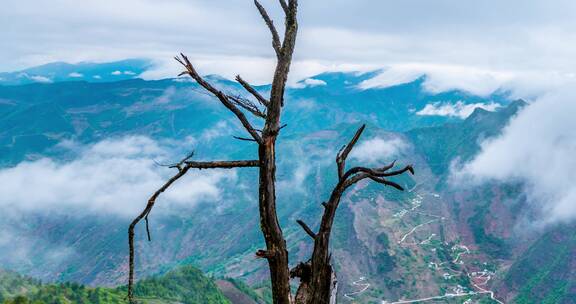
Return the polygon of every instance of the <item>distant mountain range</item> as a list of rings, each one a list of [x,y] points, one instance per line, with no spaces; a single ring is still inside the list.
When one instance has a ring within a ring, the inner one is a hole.
[[[339,296],[341,303],[362,303],[433,298],[449,302],[469,299],[492,303],[490,291],[505,303],[567,303],[576,293],[571,283],[559,284],[556,275],[569,278],[576,268],[570,261],[576,246],[572,241],[558,243],[569,227],[559,227],[545,234],[517,235],[514,228],[530,210],[520,184],[489,184],[472,188],[449,184],[451,166],[472,159],[480,150],[482,141],[498,136],[509,121],[528,103],[511,99],[504,91],[488,96],[477,96],[460,90],[432,93],[425,89],[426,75],[414,81],[393,86],[364,89],[359,85],[379,74],[375,73],[324,73],[302,81],[288,90],[283,122],[287,124],[280,138],[278,156],[279,214],[295,264],[309,255],[312,245],[294,222],[302,218],[315,228],[325,199],[336,180],[333,157],[361,122],[369,125],[353,161],[413,163],[417,173],[413,179],[398,180],[410,191],[398,193],[374,184],[360,184],[347,194],[337,217],[334,232],[334,256],[341,287]],[[132,79],[147,69],[146,61],[123,61],[109,64],[55,64],[27,70],[26,74],[50,78],[50,82],[24,80],[18,73],[0,74],[0,145],[0,175],[38,167],[37,161],[48,158],[55,160],[55,166],[76,161],[83,156],[69,145],[91,147],[104,140],[145,136],[158,147],[168,144],[172,160],[194,149],[199,159],[251,158],[257,153],[250,143],[231,139],[235,135],[243,135],[242,129],[218,102],[205,95],[195,83],[180,78],[151,81]],[[153,242],[148,243],[139,230],[138,248],[147,248],[139,253],[138,272],[141,276],[157,274],[184,265],[194,265],[212,276],[242,279],[253,287],[266,285],[266,265],[252,256],[263,244],[258,225],[255,182],[256,171],[237,170],[233,182],[217,184],[222,188],[216,197],[204,198],[192,207],[167,206],[154,215],[152,224]],[[125,215],[89,214],[79,208],[57,208],[46,211],[27,211],[0,218],[0,231],[15,231],[20,235],[9,243],[0,241],[0,252],[7,253],[17,246],[32,246],[36,249],[24,259],[0,253],[0,265],[49,282],[71,281],[96,286],[123,285],[126,279],[126,230],[129,219]],[[236,83],[216,76],[208,76],[218,87],[232,94],[244,94]],[[56,251],[67,253],[62,260],[43,253]],[[555,266],[544,271],[537,266],[545,259]],[[71,73],[83,74],[84,81],[71,81]],[[265,94],[270,86],[257,86]],[[545,248],[561,248],[546,253]]]
[[[105,63],[99,63],[83,62],[75,64],[60,62],[51,63],[14,72],[8,72],[0,73],[0,85],[19,85],[35,83],[49,83],[71,81],[104,82],[119,81],[137,78],[142,73],[152,66],[151,62],[147,60],[135,59],[129,59],[115,62]]]

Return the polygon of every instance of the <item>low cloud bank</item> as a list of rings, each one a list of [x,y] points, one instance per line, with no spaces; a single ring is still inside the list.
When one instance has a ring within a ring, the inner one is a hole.
[[[377,88],[385,88],[411,82],[424,76],[423,87],[426,91],[435,94],[453,90],[461,90],[479,96],[487,97],[496,92],[503,91],[509,92],[511,98],[537,99],[549,92],[558,90],[569,85],[573,85],[576,81],[576,76],[572,73],[553,71],[525,70],[497,70],[458,65],[442,64],[407,63],[394,64],[382,69],[377,75],[360,83],[358,87],[363,90]]]
[[[529,201],[540,214],[541,225],[556,222],[570,221],[576,219],[576,94],[575,90],[562,89],[546,95],[524,109],[504,130],[502,136],[483,143],[481,152],[471,161],[452,171],[452,181],[466,181],[476,184],[487,181],[510,182],[520,182],[524,183],[527,196]]]
[[[165,182],[174,172],[170,169],[158,166],[155,161],[176,159],[170,156],[171,146],[165,143],[160,143],[145,137],[126,137],[118,139],[107,140],[88,146],[78,146],[68,143],[62,145],[67,148],[76,150],[78,156],[70,162],[61,162],[48,158],[44,158],[30,162],[23,162],[12,168],[0,170],[0,207],[24,212],[54,210],[62,210],[78,212],[94,212],[114,214],[124,216],[132,216],[144,206],[149,196]],[[236,176],[234,171],[217,171],[192,172],[180,180],[160,198],[160,207],[177,205],[189,207],[199,202],[208,200],[217,201],[222,193],[218,183],[234,181]]]
[[[439,102],[428,104],[421,110],[415,113],[418,115],[425,116],[441,116],[456,117],[464,119],[471,115],[475,109],[480,108],[489,111],[494,111],[502,106],[497,103],[492,102],[488,103],[482,103],[466,104],[461,101],[459,101],[455,103],[443,102]]]

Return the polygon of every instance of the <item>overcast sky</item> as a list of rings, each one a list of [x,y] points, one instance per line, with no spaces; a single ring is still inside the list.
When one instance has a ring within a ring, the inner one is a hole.
[[[501,81],[519,73],[565,77],[576,71],[576,1],[566,0],[490,0],[472,1],[450,0],[301,0],[299,17],[301,25],[293,77],[302,78],[327,70],[369,69],[397,65],[426,70],[447,68],[485,73]],[[135,57],[153,58],[164,64],[148,77],[168,77],[177,72],[177,66],[170,59],[181,50],[191,56],[204,74],[217,73],[226,76],[241,73],[257,82],[266,82],[272,72],[272,52],[269,35],[251,0],[97,0],[3,0],[0,12],[0,70],[9,71],[53,61],[105,61]],[[280,27],[283,23],[278,1],[262,0]]]

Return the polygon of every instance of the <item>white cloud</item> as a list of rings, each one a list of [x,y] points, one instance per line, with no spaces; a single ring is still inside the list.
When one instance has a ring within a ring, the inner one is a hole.
[[[76,72],[73,72],[71,73],[67,76],[74,78],[80,78],[84,77],[84,75],[80,73]]]
[[[513,72],[488,70],[464,66],[439,64],[395,64],[385,69],[376,76],[363,82],[358,86],[362,89],[388,87],[413,81],[420,77],[426,76],[423,86],[428,92],[437,93],[457,89],[463,90],[476,95],[484,96],[489,95],[517,77]]]
[[[60,162],[47,158],[31,162],[23,162],[12,168],[0,170],[0,182],[3,186],[0,190],[0,207],[26,212],[35,212],[45,210],[66,210],[71,213],[78,212],[97,212],[132,216],[143,207],[149,195],[157,189],[174,173],[172,169],[157,166],[154,160],[170,159],[170,145],[162,144],[145,137],[127,137],[122,139],[106,140],[87,147],[81,146],[68,142],[60,146],[76,150],[78,157],[68,162]],[[168,206],[192,206],[196,203],[204,200],[217,201],[222,193],[217,184],[224,181],[234,181],[236,176],[234,171],[205,171],[201,173],[193,171],[163,194],[160,208]]]
[[[43,83],[52,83],[52,80],[50,78],[43,76],[35,75],[33,76],[28,76],[28,78],[36,82]]]
[[[385,139],[378,137],[363,141],[354,148],[350,156],[352,158],[361,162],[374,163],[385,161],[389,161],[395,156],[408,148],[408,144],[399,138]]]
[[[317,79],[311,78],[309,78],[304,80],[304,84],[305,84],[310,87],[321,86],[326,86],[327,84],[325,81]]]
[[[124,71],[123,74],[126,75],[135,75],[137,74],[132,71],[127,70],[129,71]]]
[[[464,119],[471,115],[475,109],[480,108],[489,111],[494,111],[502,106],[497,103],[492,102],[488,103],[482,103],[466,104],[460,100],[455,103],[447,102],[436,102],[431,104],[427,104],[424,108],[415,113],[418,115],[425,116],[441,116],[456,117]]]
[[[288,191],[291,193],[298,192],[302,193],[306,193],[306,190],[304,182],[311,172],[311,168],[309,164],[304,162],[299,162],[289,178],[285,179],[280,179],[278,182],[278,188],[282,191]]]
[[[101,79],[103,78],[99,75],[94,75],[93,78],[96,79]]]
[[[111,75],[113,75],[117,76],[122,74],[122,72],[118,70],[111,72]]]
[[[231,137],[234,131],[234,128],[226,121],[219,121],[215,126],[209,129],[205,129],[200,136],[200,141],[203,142],[209,142],[215,139],[227,136]]]
[[[550,93],[531,104],[518,115],[503,132],[502,136],[483,143],[481,153],[470,162],[454,170],[452,178],[453,182],[471,181],[476,184],[486,181],[515,182],[523,182],[529,200],[534,208],[540,212],[542,223],[549,223],[555,221],[564,221],[576,219],[576,152],[576,102],[576,93],[571,89],[564,89],[556,92]]]
[[[290,87],[296,89],[301,89],[309,87],[325,86],[328,84],[324,81],[319,79],[309,78],[307,78],[303,80],[293,84],[290,84]]]

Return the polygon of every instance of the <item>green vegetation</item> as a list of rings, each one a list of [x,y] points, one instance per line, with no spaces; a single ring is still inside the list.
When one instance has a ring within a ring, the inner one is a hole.
[[[0,304],[6,299],[8,299],[24,293],[32,292],[37,290],[41,284],[41,282],[37,280],[23,276],[14,272],[2,270],[0,270]]]
[[[5,275],[0,277],[1,288],[3,296],[2,303],[7,304],[120,304],[126,303],[126,287],[112,288],[92,288],[74,283],[67,283],[44,285],[31,279],[13,274],[9,276]],[[180,303],[187,304],[230,304],[229,300],[220,292],[213,280],[203,275],[201,271],[191,266],[184,266],[160,276],[156,276],[142,280],[135,285],[135,294],[141,303],[156,304]],[[244,285],[242,291],[250,289]]]
[[[510,254],[509,246],[501,239],[492,235],[486,233],[484,227],[486,216],[489,212],[487,205],[483,206],[477,206],[475,209],[475,215],[467,220],[472,230],[476,242],[481,249],[486,253],[495,258],[504,258],[509,256]]]
[[[385,233],[380,233],[377,238],[377,242],[382,245],[384,249],[389,249],[390,247],[390,243],[388,235]]]
[[[517,297],[514,299],[514,303],[522,304],[551,303],[568,303],[569,300],[573,300],[574,293],[570,290],[573,277],[570,264],[576,243],[576,238],[571,227],[559,226],[556,230],[546,234],[539,240],[512,266],[505,279],[505,284],[510,288],[519,290]]]

